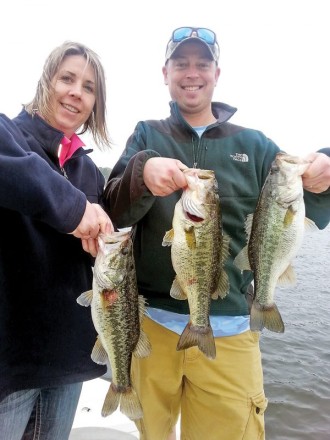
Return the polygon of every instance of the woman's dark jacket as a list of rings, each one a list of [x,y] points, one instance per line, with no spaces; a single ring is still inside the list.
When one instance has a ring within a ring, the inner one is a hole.
[[[78,149],[60,170],[56,152],[64,134],[53,128],[37,115],[33,117],[24,110],[12,120],[0,114],[0,215],[1,221],[0,244],[0,399],[14,390],[62,385],[96,378],[105,373],[105,367],[95,364],[90,357],[96,338],[90,310],[77,304],[76,299],[82,292],[91,289],[93,259],[82,248],[81,241],[70,234],[79,224],[84,213],[87,199],[92,203],[99,203],[104,184],[103,176],[82,148]]]

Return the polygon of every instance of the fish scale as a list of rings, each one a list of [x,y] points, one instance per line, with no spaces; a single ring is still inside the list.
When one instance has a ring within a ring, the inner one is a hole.
[[[172,229],[165,234],[162,245],[171,247],[171,254],[172,262],[176,275],[170,291],[171,296],[179,300],[188,300],[190,315],[190,319],[181,336],[177,345],[178,350],[186,349],[196,345],[208,358],[215,359],[216,353],[213,332],[210,324],[209,315],[211,300],[225,297],[229,290],[229,279],[223,267],[228,256],[229,238],[223,234],[222,227],[220,202],[218,194],[218,187],[213,170],[187,169],[185,173],[188,185],[175,207],[172,224]]]
[[[279,333],[284,332],[285,328],[282,318],[279,312],[274,299],[276,285],[293,284],[296,278],[292,265],[292,261],[302,244],[305,227],[316,228],[315,223],[305,217],[305,208],[303,196],[302,175],[309,165],[304,159],[284,153],[278,153],[272,165],[259,197],[255,213],[248,216],[246,222],[247,244],[234,259],[234,263],[240,270],[252,270],[254,274],[254,299],[252,303],[250,322],[250,329],[257,332],[264,328]]]
[[[132,240],[129,232],[114,232],[110,235],[99,234],[99,250],[94,264],[93,289],[80,295],[77,301],[80,305],[91,306],[91,312],[93,321],[98,337],[91,355],[94,362],[101,364],[110,364],[112,374],[111,383],[103,404],[102,416],[111,415],[120,404],[120,410],[128,417],[133,420],[141,418],[143,414],[140,402],[131,382],[130,372],[132,355],[142,358],[148,356],[152,350],[146,334],[141,330],[141,324],[146,311],[144,298],[138,294],[134,261]]]

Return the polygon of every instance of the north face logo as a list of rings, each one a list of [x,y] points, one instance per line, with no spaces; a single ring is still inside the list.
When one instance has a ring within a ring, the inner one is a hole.
[[[242,153],[235,153],[235,155],[230,155],[231,158],[236,161],[244,162],[248,162],[249,160],[248,156],[246,155],[248,154]]]

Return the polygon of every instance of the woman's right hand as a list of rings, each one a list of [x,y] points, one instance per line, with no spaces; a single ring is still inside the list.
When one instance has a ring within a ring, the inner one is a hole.
[[[114,231],[113,225],[109,217],[100,205],[96,204],[92,204],[87,201],[86,206],[85,212],[78,226],[71,234],[78,238],[82,239],[82,246],[85,251],[90,253],[95,257],[97,253],[98,249],[98,245],[97,238],[99,233],[110,234]]]

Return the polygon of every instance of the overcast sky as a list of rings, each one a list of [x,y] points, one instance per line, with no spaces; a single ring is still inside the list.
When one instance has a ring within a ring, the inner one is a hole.
[[[76,40],[89,46],[101,56],[107,78],[107,109],[109,132],[116,145],[109,154],[95,154],[94,158],[99,166],[112,166],[138,121],[151,118],[166,118],[169,112],[169,93],[164,83],[161,70],[164,60],[165,47],[173,29],[182,26],[209,27],[217,33],[221,51],[220,59],[221,75],[213,98],[239,108],[231,122],[261,130],[287,152],[302,155],[330,145],[330,86],[330,26],[327,0],[190,0],[169,0],[162,2],[155,0],[51,0],[8,0],[2,3],[0,32],[1,52],[0,85],[0,111],[13,118],[20,110],[22,104],[31,100],[46,57],[53,48],[66,40]]]

